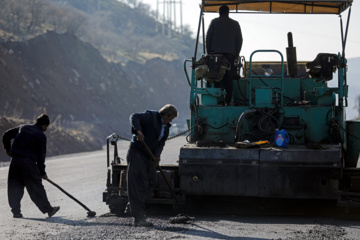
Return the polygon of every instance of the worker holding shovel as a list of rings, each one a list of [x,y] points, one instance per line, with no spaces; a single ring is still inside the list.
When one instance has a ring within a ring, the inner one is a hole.
[[[7,130],[3,135],[2,141],[6,152],[8,156],[12,157],[9,169],[8,182],[8,200],[14,218],[22,218],[21,209],[21,205],[20,203],[24,193],[24,187],[26,187],[31,199],[42,212],[50,217],[54,215],[61,207],[52,207],[49,202],[44,187],[42,183],[42,179],[48,179],[47,175],[45,171],[46,143],[47,139],[44,133],[47,129],[50,123],[50,119],[46,114],[42,114],[37,119],[35,124],[29,125],[23,125]],[[14,139],[12,146],[11,145],[11,140]]]
[[[131,131],[133,135],[127,155],[127,174],[128,194],[129,202],[125,210],[126,213],[130,213],[135,218],[134,225],[139,226],[151,227],[153,224],[145,220],[145,201],[150,195],[156,186],[157,182],[156,171],[156,167],[147,150],[144,146],[143,141],[148,147],[159,162],[161,153],[169,134],[170,122],[178,116],[178,112],[174,105],[167,104],[158,111],[152,111],[148,110],[142,113],[135,113],[130,116]]]

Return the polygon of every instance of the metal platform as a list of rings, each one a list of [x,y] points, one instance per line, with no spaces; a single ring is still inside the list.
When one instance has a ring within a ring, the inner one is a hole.
[[[341,179],[341,147],[338,145],[322,145],[321,149],[310,149],[303,145],[296,145],[286,148],[279,148],[275,147],[265,148],[261,148],[241,149],[230,146],[222,147],[198,147],[193,144],[189,144],[181,148],[179,164],[180,188],[188,195],[216,195],[239,196],[271,197],[276,198],[287,198],[338,199],[339,180]]]

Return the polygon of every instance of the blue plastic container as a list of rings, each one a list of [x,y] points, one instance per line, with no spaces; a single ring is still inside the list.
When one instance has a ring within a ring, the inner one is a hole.
[[[289,136],[285,129],[281,129],[283,130],[275,130],[275,135],[274,139],[276,146],[281,147],[287,147],[289,142]]]

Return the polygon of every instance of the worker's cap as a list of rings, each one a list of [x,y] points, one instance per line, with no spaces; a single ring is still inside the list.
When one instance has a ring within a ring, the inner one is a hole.
[[[49,116],[45,114],[41,114],[40,117],[39,115],[36,121],[37,124],[41,126],[43,125],[47,125],[47,127],[50,123],[50,119]]]

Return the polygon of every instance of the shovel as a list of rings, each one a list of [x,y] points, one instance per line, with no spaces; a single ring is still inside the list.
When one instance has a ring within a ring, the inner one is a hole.
[[[153,161],[159,170],[167,185],[170,191],[172,196],[176,203],[178,207],[181,211],[181,213],[184,213],[184,211],[181,204],[179,202],[169,182],[161,168],[156,158],[151,151],[145,142],[146,141],[141,141],[143,145],[144,146],[151,157]],[[192,220],[195,218],[191,217],[190,217],[184,214],[180,214],[175,217],[171,218],[170,219],[170,223],[190,223],[188,222]]]
[[[159,165],[157,160],[156,158],[151,151],[147,145],[144,141],[141,141],[144,146],[150,155],[153,161],[159,170],[166,183],[168,187],[171,192],[171,194],[177,205],[181,211],[182,213],[183,211],[181,204],[178,201],[174,192],[169,182],[164,173]]]

